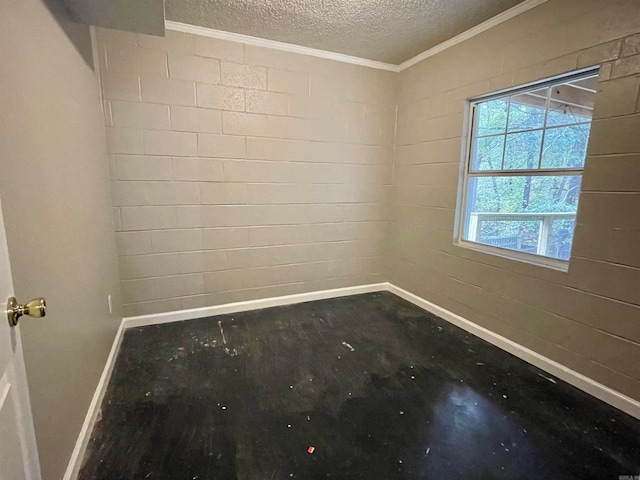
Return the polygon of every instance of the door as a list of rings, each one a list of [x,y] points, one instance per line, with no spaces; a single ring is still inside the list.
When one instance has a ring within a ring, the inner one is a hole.
[[[12,278],[1,204],[0,205],[0,372],[0,480],[37,480],[41,478],[29,397],[21,343],[19,326],[10,327],[7,317],[7,300],[14,295]]]

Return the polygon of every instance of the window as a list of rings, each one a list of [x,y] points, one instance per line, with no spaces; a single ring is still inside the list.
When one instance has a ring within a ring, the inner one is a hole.
[[[582,176],[596,91],[597,71],[590,70],[470,101],[470,128],[461,197],[459,203],[458,244],[487,252],[566,270],[571,251]]]

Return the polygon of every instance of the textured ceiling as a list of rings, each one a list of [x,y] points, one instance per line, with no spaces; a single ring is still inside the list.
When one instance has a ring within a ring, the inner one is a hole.
[[[335,52],[394,64],[398,64],[522,2],[522,0],[166,0],[166,16],[169,20]]]

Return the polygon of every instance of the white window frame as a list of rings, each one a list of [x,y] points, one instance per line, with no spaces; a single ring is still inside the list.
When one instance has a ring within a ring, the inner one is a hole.
[[[544,169],[506,169],[487,171],[472,171],[471,167],[472,161],[474,133],[475,128],[477,105],[487,101],[507,97],[525,92],[598,75],[599,67],[593,67],[575,71],[562,75],[477,97],[467,100],[465,127],[466,134],[463,138],[463,156],[461,164],[454,230],[454,245],[465,248],[509,259],[562,271],[568,271],[571,258],[564,260],[475,242],[464,239],[468,186],[469,178],[476,177],[517,176],[544,176],[577,175],[582,176],[584,168]],[[543,131],[542,145],[547,126],[546,121],[548,109],[548,104]]]

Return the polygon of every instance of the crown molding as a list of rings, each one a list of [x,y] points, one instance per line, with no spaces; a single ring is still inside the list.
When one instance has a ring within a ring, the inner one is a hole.
[[[548,1],[549,0],[525,0],[525,1],[491,18],[480,24],[415,56],[403,62],[397,66],[399,72],[400,72],[420,62],[425,59],[463,42],[515,17]]]
[[[214,38],[243,43],[250,45],[278,50],[321,58],[388,71],[398,72],[398,66],[391,64],[343,54],[266,39],[240,34],[212,29],[204,27],[166,20],[165,23],[165,29],[176,31]]]
[[[169,30],[248,44],[255,46],[262,47],[321,58],[393,72],[400,72],[414,65],[427,58],[444,51],[527,11],[544,3],[549,0],[526,0],[521,3],[462,33],[423,52],[397,65],[372,60],[298,45],[229,32],[178,22],[165,20],[165,28]]]

